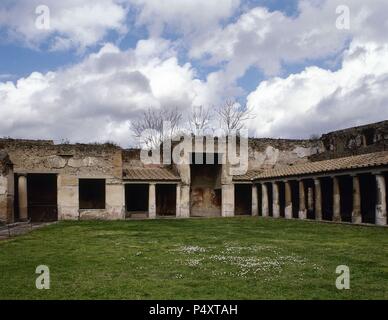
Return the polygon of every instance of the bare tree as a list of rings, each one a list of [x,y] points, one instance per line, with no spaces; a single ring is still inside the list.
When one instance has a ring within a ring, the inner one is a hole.
[[[201,106],[194,106],[189,116],[188,122],[191,132],[195,135],[203,135],[206,130],[209,129],[209,125],[212,119],[212,114],[210,108],[208,108]]]
[[[163,109],[163,108],[156,110],[149,108],[147,110],[143,111],[140,117],[131,123],[131,129],[136,137],[139,139],[139,144],[149,149],[154,149],[160,146],[164,140],[170,138],[179,131],[182,117],[177,108],[167,109]],[[167,121],[170,126],[163,126]]]
[[[245,121],[255,118],[255,116],[246,106],[242,106],[235,101],[231,100],[227,100],[224,104],[219,106],[216,110],[216,113],[221,126],[225,131],[226,134],[230,134],[233,131],[239,131],[245,127]]]

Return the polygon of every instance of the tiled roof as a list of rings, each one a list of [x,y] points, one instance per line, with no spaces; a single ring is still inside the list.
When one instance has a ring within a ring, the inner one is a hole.
[[[129,169],[125,169],[123,172],[123,179],[127,180],[138,181],[175,181],[180,180],[180,177],[172,172],[172,171],[166,168],[133,168]]]
[[[252,179],[256,177],[256,176],[262,172],[262,170],[258,171],[259,170],[251,170],[246,173],[247,174],[241,175],[239,175],[233,176],[233,180],[236,181],[252,181]]]
[[[379,152],[342,158],[333,159],[296,165],[267,170],[263,171],[256,176],[255,179],[263,179],[280,177],[295,176],[310,174],[330,172],[371,167],[388,166],[388,150],[383,152]]]

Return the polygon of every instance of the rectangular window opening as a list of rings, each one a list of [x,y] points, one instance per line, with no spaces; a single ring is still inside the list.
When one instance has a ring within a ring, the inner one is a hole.
[[[106,203],[105,205],[106,190],[105,183],[105,179],[79,179],[79,209],[105,209]]]

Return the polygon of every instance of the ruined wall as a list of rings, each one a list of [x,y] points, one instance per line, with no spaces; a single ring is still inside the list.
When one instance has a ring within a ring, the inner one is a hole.
[[[14,182],[13,167],[12,163],[9,158],[7,153],[4,151],[0,151],[0,223],[9,223],[13,222],[13,211],[14,189]]]
[[[122,157],[121,148],[108,144],[101,145],[97,144],[64,144],[56,145],[51,141],[39,141],[0,139],[0,148],[7,151],[11,160],[14,164],[15,173],[55,173],[58,177],[58,219],[86,219],[90,218],[113,219],[118,219],[123,218],[124,214],[123,206],[124,202],[124,194],[122,182]],[[78,187],[78,182],[80,178],[97,178],[106,180],[106,208],[94,210],[79,210]]]
[[[324,146],[320,140],[297,140],[281,139],[251,138],[249,140],[249,170],[261,170],[274,168],[289,165],[308,162],[310,156],[324,152]]]
[[[121,219],[125,217],[124,202],[124,188],[122,180],[123,169],[145,167],[140,158],[140,149],[123,149],[110,144],[65,144],[55,145],[52,141],[46,140],[37,141],[27,140],[0,139],[0,150],[4,150],[9,156],[9,161],[14,163],[14,170],[17,174],[46,173],[52,173],[57,175],[58,196],[58,219]],[[334,132],[323,135],[320,139],[311,140],[263,139],[250,138],[248,144],[249,170],[257,171],[284,166],[357,154],[388,150],[388,121]],[[219,212],[221,206],[221,216],[230,216],[234,214],[235,202],[235,194],[234,183],[229,172],[229,164],[222,164],[220,174],[214,186],[214,178],[209,185],[198,183],[194,182],[202,175],[197,173],[193,176],[192,167],[188,164],[168,166],[181,175],[181,183],[177,190],[179,209],[175,211],[179,217],[188,217],[193,203],[198,203],[206,208]],[[106,179],[106,208],[93,210],[79,210],[79,182],[80,178]],[[12,170],[10,166],[5,170],[3,165],[0,177],[0,209],[5,208],[0,213],[0,219],[9,219],[12,200],[14,196],[14,184]],[[218,144],[216,139],[212,152],[224,154],[224,150],[218,150]],[[210,151],[204,146],[198,151],[193,147],[191,152],[205,153]]]
[[[388,150],[388,121],[385,121],[377,123],[336,131],[322,135],[321,140],[324,147],[324,153],[311,156],[311,161],[317,161],[354,155],[360,154],[371,153],[381,151]]]
[[[122,157],[123,165],[123,169],[134,168],[134,167],[139,168],[145,167],[140,159],[140,149],[127,149],[122,151]]]

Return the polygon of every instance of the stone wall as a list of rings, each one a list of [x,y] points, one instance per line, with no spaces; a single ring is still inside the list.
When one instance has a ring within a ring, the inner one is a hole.
[[[361,154],[363,154],[381,151],[388,150],[388,121],[385,121],[377,123],[336,131],[322,135],[321,140],[324,148],[324,152],[320,154],[312,155],[310,160],[316,161]]]
[[[7,153],[4,151],[0,151],[0,223],[9,223],[13,222],[13,211],[14,189],[14,182],[13,167],[12,163],[9,158]]]
[[[260,170],[274,168],[283,166],[308,162],[310,156],[324,152],[324,147],[322,143],[319,139],[313,140],[301,140],[279,139],[255,138],[249,138],[249,170]]]
[[[122,151],[119,147],[109,144],[62,144],[56,145],[51,141],[40,141],[0,139],[0,147],[8,152],[10,158],[14,165],[15,173],[52,173],[57,174],[58,192],[58,219],[79,219],[98,218],[120,219],[124,217],[124,194],[122,182]],[[79,210],[78,187],[78,182],[80,178],[97,178],[106,180],[106,208],[95,210]]]
[[[122,151],[123,168],[126,169],[130,168],[134,168],[134,167],[138,168],[145,167],[140,159],[140,149],[127,149]]]
[[[42,140],[38,141],[28,140],[0,139],[0,150],[4,150],[2,154],[3,160],[0,169],[0,220],[12,220],[12,203],[14,195],[14,186],[12,166],[16,174],[49,173],[57,175],[58,197],[58,219],[121,219],[125,217],[124,202],[125,195],[122,177],[123,169],[145,166],[140,159],[140,149],[123,149],[111,144],[55,144],[49,140]],[[248,144],[249,170],[261,170],[356,154],[388,150],[388,121],[329,133],[318,139],[304,140],[250,138]],[[196,178],[201,178],[201,174],[193,178],[190,165],[186,164],[169,166],[181,176],[181,183],[178,187],[178,199],[180,207],[177,211],[177,217],[188,217],[194,200],[203,201],[208,201],[211,208],[216,202],[217,212],[220,207],[222,216],[232,216],[235,204],[234,193],[234,183],[230,174],[230,167],[227,163],[222,165],[216,187],[203,186],[199,184],[200,192],[194,195],[192,185]],[[95,210],[79,210],[79,180],[85,178],[106,179],[106,208]],[[210,191],[214,189],[220,194],[223,200],[221,204],[215,196]],[[218,150],[218,142],[215,141],[214,152],[224,154],[224,150]],[[202,148],[197,153],[207,152],[206,148]]]

